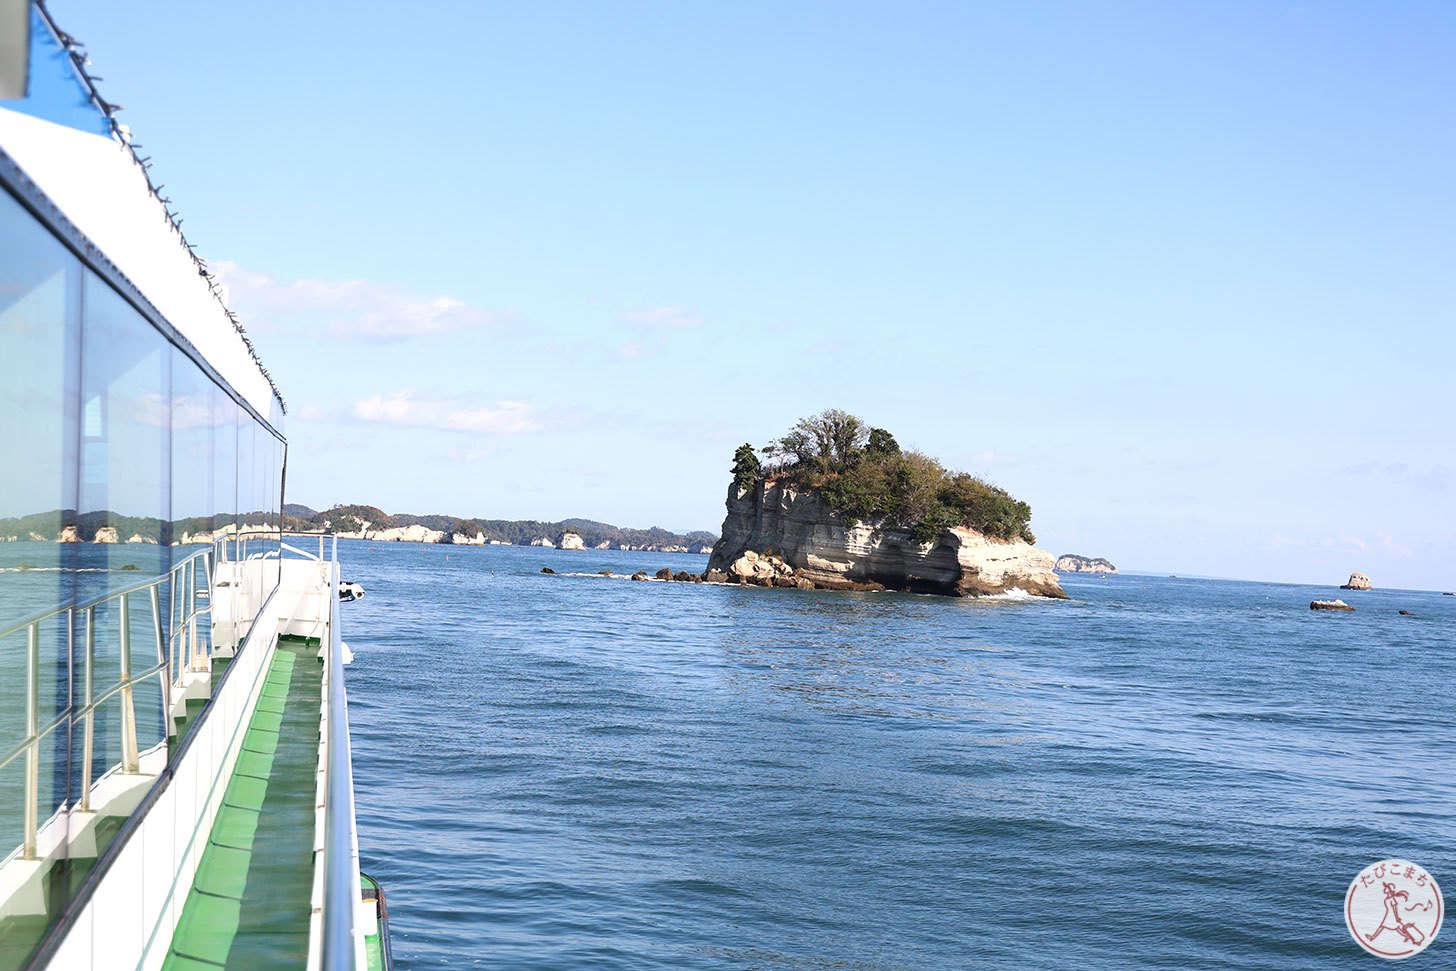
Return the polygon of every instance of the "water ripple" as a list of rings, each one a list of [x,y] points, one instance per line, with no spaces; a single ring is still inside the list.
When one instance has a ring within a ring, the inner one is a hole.
[[[399,968],[802,969],[806,971],[998,968],[1365,967],[1340,918],[1347,880],[1371,859],[1397,852],[1456,882],[1456,720],[1456,599],[1386,590],[1360,595],[1358,613],[1334,618],[1307,611],[1319,588],[1129,577],[1067,579],[1073,601],[960,601],[893,594],[846,594],[617,581],[640,569],[702,569],[701,556],[345,543],[348,570],[370,593],[346,612],[362,856],[389,892]]]

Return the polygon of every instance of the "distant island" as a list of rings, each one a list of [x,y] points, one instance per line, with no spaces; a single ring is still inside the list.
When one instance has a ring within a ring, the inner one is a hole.
[[[1100,557],[1092,558],[1076,554],[1064,554],[1056,560],[1055,569],[1059,572],[1117,574],[1118,570],[1109,560]]]
[[[704,580],[765,586],[849,590],[896,590],[964,596],[996,595],[1018,590],[1035,596],[1065,597],[1054,572],[1055,558],[1034,546],[1030,505],[973,475],[949,471],[931,456],[901,448],[892,434],[844,411],[832,409],[799,421],[786,435],[760,450],[747,443],[736,449],[721,540],[714,546]]]
[[[343,538],[464,545],[515,545],[570,549],[631,550],[707,554],[718,538],[707,530],[681,534],[657,527],[645,529],[624,528],[586,519],[569,519],[557,522],[474,519],[442,514],[388,514],[376,507],[365,505],[341,505],[321,512],[299,504],[289,503],[284,506],[284,529],[304,532],[328,529]]]

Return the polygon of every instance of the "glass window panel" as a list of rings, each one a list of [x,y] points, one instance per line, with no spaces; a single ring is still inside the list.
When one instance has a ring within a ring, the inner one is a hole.
[[[279,539],[277,529],[278,485],[275,466],[277,441],[269,430],[260,424],[255,424],[255,500],[257,508],[255,519],[259,530],[257,547],[259,552],[271,551],[276,555],[262,563],[262,576],[264,597],[276,587],[278,572],[277,552]]]
[[[164,574],[169,563],[170,523],[170,346],[149,322],[98,277],[85,273],[81,403],[81,486],[76,538],[83,568],[82,596],[133,584],[140,580]]]
[[[238,519],[239,534],[246,542],[251,532],[246,528],[253,523],[256,506],[256,477],[254,447],[254,426],[250,415],[239,407],[237,411],[238,429],[237,465]],[[252,549],[246,547],[244,555],[251,555]]]
[[[77,447],[76,432],[80,353],[81,265],[9,195],[0,191],[0,368],[0,445],[7,459],[0,463],[0,751],[9,751],[25,739],[29,680],[30,630],[3,633],[24,619],[71,601],[76,594],[77,564],[74,546],[56,542],[76,517]],[[36,707],[39,725],[45,727],[65,712],[69,699],[69,640],[62,620],[54,618],[36,626]],[[22,841],[27,758],[22,754],[0,774],[0,859],[9,854]],[[67,751],[64,727],[37,748],[38,821],[47,820],[65,796],[68,775],[55,753]]]
[[[237,479],[238,405],[222,389],[213,387],[214,427],[214,490],[212,528],[217,538],[222,539],[232,536],[236,526],[238,505]],[[229,548],[229,559],[233,555]]]
[[[75,549],[81,567],[80,596],[84,599],[165,577],[171,563],[171,370],[173,349],[150,322],[100,278],[89,272],[84,275],[80,412],[81,473]],[[158,663],[158,630],[165,635],[164,601],[147,589],[109,598],[94,609],[95,638],[92,680],[97,696]],[[97,716],[91,780],[165,740],[159,729],[165,714],[162,693],[143,682],[113,696]],[[71,749],[72,791],[77,803],[88,787],[79,733],[73,733]],[[124,711],[134,717],[135,737],[126,739]],[[77,680],[84,678],[85,661],[78,650]],[[84,643],[85,620],[76,625]]]
[[[182,559],[196,551],[190,546],[199,539],[210,539],[212,531],[217,417],[213,399],[215,384],[181,351],[173,349],[171,413],[171,489],[172,540],[179,546],[173,561]]]

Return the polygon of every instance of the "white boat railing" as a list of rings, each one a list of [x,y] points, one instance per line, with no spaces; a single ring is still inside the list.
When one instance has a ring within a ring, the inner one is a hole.
[[[94,778],[93,768],[97,712],[119,694],[121,758],[110,770],[134,775],[139,769],[135,688],[155,676],[160,682],[161,717],[168,737],[176,732],[172,715],[174,693],[183,689],[186,672],[207,669],[208,636],[199,636],[202,619],[211,612],[211,584],[214,562],[225,552],[221,543],[190,555],[163,574],[120,589],[107,591],[80,603],[66,605],[39,612],[0,630],[0,643],[23,633],[26,639],[25,736],[0,758],[0,771],[20,757],[25,758],[21,846],[2,859],[36,860],[39,856],[41,755],[42,742],[58,730],[81,734],[81,776],[77,810],[90,812]],[[41,640],[58,629],[66,647],[69,685],[68,697],[79,698],[45,724],[41,725]],[[98,614],[104,614],[114,605],[116,613],[115,642],[118,671],[117,679],[98,691]],[[143,668],[136,668],[139,659],[133,626],[134,600],[142,599],[149,616],[150,649]],[[164,587],[170,600],[165,633],[161,599]],[[78,641],[81,645],[79,685],[73,669]],[[44,807],[57,813],[67,808],[63,804]]]
[[[341,579],[337,557],[337,537],[329,536],[328,558],[324,560],[324,536],[319,536],[319,559],[324,562],[330,581],[327,642],[324,646],[325,763],[321,965],[325,971],[351,971],[365,966],[363,939],[356,926],[361,890],[347,701],[343,675],[344,655],[338,592]],[[313,555],[288,546],[307,558]]]

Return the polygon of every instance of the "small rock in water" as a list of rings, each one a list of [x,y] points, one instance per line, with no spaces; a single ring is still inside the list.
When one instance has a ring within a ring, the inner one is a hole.
[[[608,577],[614,576],[614,572],[608,569],[603,570],[599,571],[598,575]]]
[[[693,576],[685,571],[680,571],[671,577],[674,581],[683,582],[692,582]]]
[[[556,571],[549,567],[543,567],[540,572],[543,574],[555,575]]]
[[[644,571],[638,571],[631,576],[631,580],[636,581],[644,581],[648,579],[648,574]]]
[[[729,581],[728,574],[720,570],[708,570],[703,577],[705,581],[711,583],[725,583]]]
[[[666,567],[656,572],[655,578],[659,580],[668,580],[672,579],[672,571]]]
[[[1342,611],[1352,612],[1356,609],[1342,600],[1321,600],[1311,601],[1309,609],[1313,610]]]
[[[1415,616],[1412,612],[1408,610],[1403,609],[1398,611],[1398,615],[1409,616]]]

